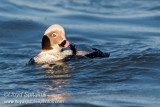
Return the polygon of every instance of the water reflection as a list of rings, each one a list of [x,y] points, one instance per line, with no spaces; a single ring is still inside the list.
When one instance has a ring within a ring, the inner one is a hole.
[[[45,83],[45,88],[47,95],[47,100],[52,101],[67,101],[71,99],[71,95],[69,95],[69,93],[65,91],[65,87],[66,89],[70,84],[72,76],[71,73],[74,69],[74,67],[70,65],[65,62],[60,61],[53,64],[46,64],[41,67],[45,68],[45,72],[46,74],[44,78],[46,79],[44,80],[48,80]]]

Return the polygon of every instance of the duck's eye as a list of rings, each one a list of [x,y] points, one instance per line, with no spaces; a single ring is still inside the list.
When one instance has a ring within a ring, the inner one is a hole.
[[[52,37],[56,37],[56,33],[54,33],[53,32]]]

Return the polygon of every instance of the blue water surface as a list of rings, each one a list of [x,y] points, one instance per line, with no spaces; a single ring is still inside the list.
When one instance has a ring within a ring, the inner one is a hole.
[[[0,106],[3,107],[51,107],[55,106],[62,107],[98,107],[126,107],[130,106],[135,107],[160,107],[160,4],[160,0],[87,0],[9,0],[1,0],[0,3],[0,80]],[[53,24],[59,24],[64,26],[69,41],[76,44],[87,44],[111,54],[110,58],[80,59],[73,60],[66,62],[61,62],[51,65],[27,65],[30,58],[38,54],[41,50],[41,40],[46,29]]]

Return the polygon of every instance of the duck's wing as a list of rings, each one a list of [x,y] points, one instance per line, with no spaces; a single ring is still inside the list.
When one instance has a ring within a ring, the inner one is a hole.
[[[27,65],[31,65],[35,64],[35,62],[34,58],[31,58],[27,64]]]
[[[93,48],[87,45],[81,44],[79,45],[75,45],[76,53],[76,55],[83,56],[84,56],[90,53],[94,52],[94,50],[92,49]]]
[[[89,58],[101,57],[102,58],[111,56],[110,55],[110,53],[105,53],[99,50],[100,49],[92,48],[91,46],[80,44],[82,45],[75,45],[76,53],[76,55],[81,56],[85,56]]]

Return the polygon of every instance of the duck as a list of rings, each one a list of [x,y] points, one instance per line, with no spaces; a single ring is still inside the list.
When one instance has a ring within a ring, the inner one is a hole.
[[[39,64],[46,63],[50,63],[48,64],[55,63],[57,61],[58,61],[70,58],[79,58],[83,57],[88,58],[94,58],[98,57],[105,58],[110,56],[110,53],[104,53],[98,49],[92,47],[84,44],[76,45],[72,43],[70,43],[67,39],[66,35],[65,30],[61,25],[57,24],[54,24],[49,27],[48,28],[44,33],[42,40],[42,47],[41,51],[38,55],[33,58],[30,59],[29,63],[35,63]]]

